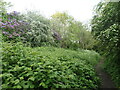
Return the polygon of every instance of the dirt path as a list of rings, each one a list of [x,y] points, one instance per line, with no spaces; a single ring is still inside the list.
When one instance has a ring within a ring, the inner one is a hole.
[[[103,65],[104,61],[105,60],[99,60],[101,61],[97,64],[95,69],[97,73],[101,80],[101,84],[100,88],[101,90],[107,88],[113,88],[111,89],[115,88],[115,86],[111,79],[110,80],[110,76],[105,72],[106,71],[102,69],[104,68],[100,67]]]

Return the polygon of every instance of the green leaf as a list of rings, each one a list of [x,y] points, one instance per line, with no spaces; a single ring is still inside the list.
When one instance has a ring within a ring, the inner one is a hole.
[[[17,78],[14,82],[16,83],[14,84],[18,84],[19,82],[19,80]]]
[[[36,79],[34,77],[30,77],[28,80],[34,81]]]
[[[23,88],[19,85],[15,86],[12,88]]]
[[[20,77],[20,80],[23,80],[24,78],[25,77]]]

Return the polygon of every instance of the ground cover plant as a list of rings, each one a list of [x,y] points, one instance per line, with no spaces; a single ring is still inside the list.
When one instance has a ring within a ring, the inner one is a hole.
[[[89,88],[87,89],[94,88],[94,89],[98,88],[99,80],[99,79],[96,75],[95,71],[94,71],[93,67],[97,61],[100,57],[99,54],[93,51],[88,51],[84,50],[78,51],[68,50],[60,48],[50,47],[38,47],[34,48],[28,47],[24,47],[24,45],[20,43],[3,43],[2,46],[3,46],[2,51],[2,62],[3,66],[2,77],[2,88]]]
[[[104,88],[111,86],[113,88],[115,88],[114,83],[118,89],[119,88],[120,82],[120,64],[119,66],[120,58],[120,19],[119,15],[120,11],[120,2],[116,3],[109,2],[109,3],[104,2],[100,2],[94,9],[94,14],[91,20],[91,25],[86,25],[81,22],[77,20],[66,12],[57,12],[53,14],[50,18],[46,18],[45,16],[41,15],[39,11],[29,11],[22,13],[16,11],[10,12],[6,10],[12,5],[4,1],[5,0],[0,0],[0,42],[0,86],[2,82],[2,88],[49,88],[53,89],[58,88],[77,88],[82,89],[86,88],[92,90],[90,89],[95,89],[99,88],[99,83],[101,82],[100,88],[104,83]],[[111,78],[114,82],[113,84],[109,77],[103,78],[108,74],[101,75],[104,71],[101,66],[104,66],[104,68],[111,76]],[[96,72],[99,75],[97,71],[99,69],[101,76],[101,80],[97,77]],[[104,60],[103,60],[97,52],[104,56]],[[108,82],[111,82],[111,85],[108,85]],[[103,61],[104,65],[100,62]],[[97,69],[93,70],[97,67]]]

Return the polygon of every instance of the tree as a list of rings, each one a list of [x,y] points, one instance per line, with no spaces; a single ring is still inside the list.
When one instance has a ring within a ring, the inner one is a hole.
[[[120,82],[119,83],[120,79],[120,63],[119,65],[120,61],[120,2],[110,2],[106,3],[104,2],[100,2],[96,8],[95,14],[92,21],[92,32],[95,37],[99,42],[98,44],[99,52],[102,52],[106,57],[106,62],[105,60],[106,67],[105,67],[107,71],[111,74],[112,78],[116,83],[117,86],[119,86]]]
[[[48,44],[46,43],[49,42],[50,37],[49,32],[50,28],[49,30],[50,26],[50,24],[49,20],[41,15],[37,12],[33,11],[28,11],[27,14],[24,15],[24,20],[29,23],[30,27],[28,28],[30,29],[27,33],[26,39],[27,37],[27,42],[31,42],[30,43],[32,47],[36,46],[40,46],[44,44]]]
[[[93,38],[91,34],[80,21],[76,21],[73,17],[69,15],[65,12],[62,13],[58,12],[52,15],[51,24],[51,28],[53,32],[53,33],[57,33],[56,36],[57,37],[59,37],[58,39],[56,38],[57,40],[58,41],[59,41],[61,47],[69,48],[73,48],[76,49],[74,48],[78,49],[76,48],[90,49],[94,46],[93,45],[92,43],[94,42]],[[93,42],[90,41],[92,40]]]
[[[120,8],[119,5],[120,3],[114,3],[110,2],[108,3],[99,3],[97,8],[96,9],[96,14],[93,19],[92,22],[92,31],[97,40],[99,40],[101,45],[100,46],[102,50],[107,50],[105,51],[107,55],[108,53],[109,55],[109,51],[110,53],[114,52],[112,53],[116,52],[117,55],[118,53],[117,57],[119,54],[120,53],[115,51],[117,50],[118,52],[120,49],[120,36],[119,38],[120,33],[119,24],[120,26],[119,21],[120,20],[118,16],[120,12]]]
[[[6,13],[8,8],[12,6],[10,2],[5,2],[4,0],[0,0],[0,12],[1,14],[0,15],[2,15],[2,13]]]

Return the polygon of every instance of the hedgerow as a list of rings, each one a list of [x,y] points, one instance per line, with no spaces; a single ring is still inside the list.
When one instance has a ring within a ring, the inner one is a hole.
[[[91,23],[92,29],[91,29],[94,36],[98,42],[98,44],[96,44],[96,47],[99,53],[101,53],[101,55],[104,55],[105,59],[105,63],[104,63],[105,65],[104,66],[105,70],[109,73],[117,88],[119,88],[120,86],[120,63],[119,65],[120,61],[120,16],[119,18],[120,14],[120,2],[116,3],[109,2],[109,3],[104,2],[100,2],[97,6],[95,10],[95,14],[93,18]]]
[[[93,68],[94,64],[93,62],[99,58],[99,55],[96,53],[91,51],[75,51],[58,48],[50,47],[36,47],[38,48],[25,47],[23,44],[19,43],[2,43],[2,76],[1,74],[2,80],[2,88],[87,88],[91,89],[94,88],[94,89],[98,88],[99,80],[99,78],[97,77],[95,72]],[[95,54],[93,56],[92,52],[93,53]]]

